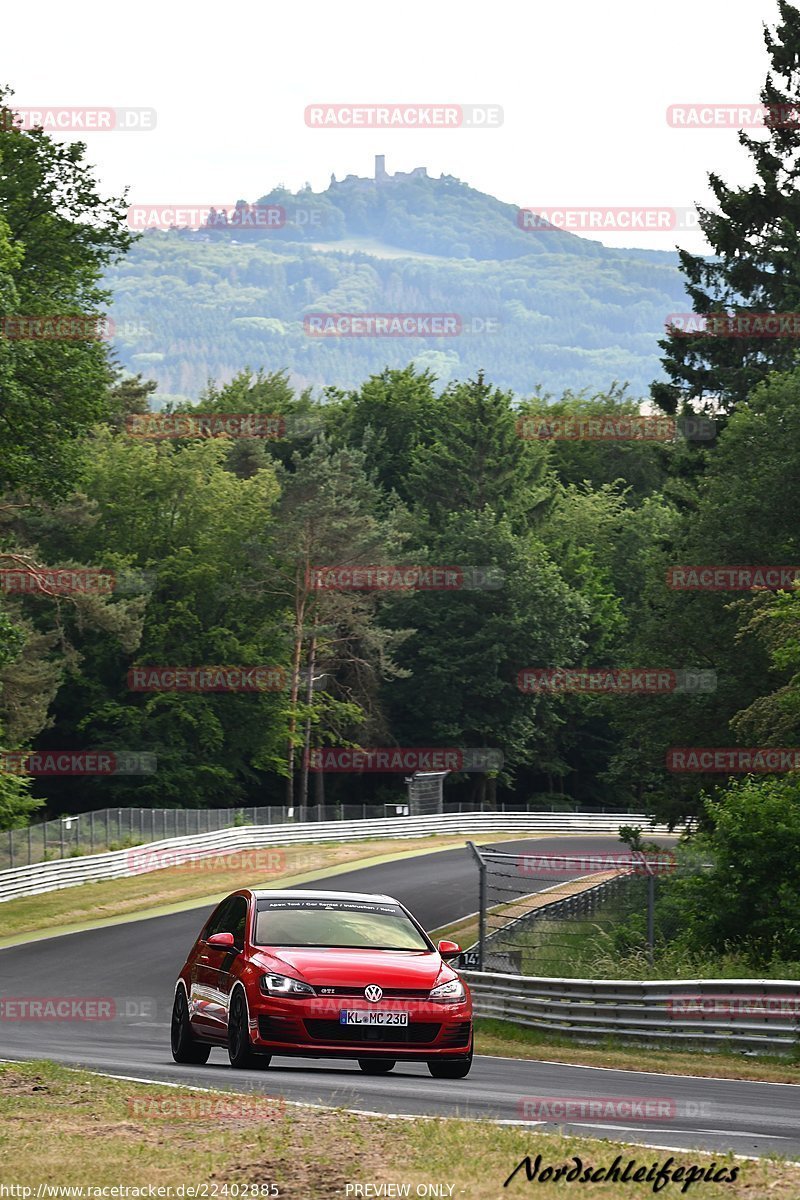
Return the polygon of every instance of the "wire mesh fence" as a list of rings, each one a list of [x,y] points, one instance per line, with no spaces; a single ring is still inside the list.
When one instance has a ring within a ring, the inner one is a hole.
[[[62,858],[100,852],[173,837],[202,834],[242,825],[284,824],[293,821],[365,820],[409,815],[409,800],[399,792],[397,802],[312,805],[302,815],[300,809],[274,805],[224,809],[190,808],[165,809],[121,807],[69,815],[20,828],[0,832],[0,870]],[[578,806],[563,802],[534,800],[480,805],[445,800],[435,811],[454,813],[477,811],[522,812],[578,812]]]
[[[677,859],[670,849],[658,854],[631,851],[624,847],[609,853],[573,855],[513,854],[472,846],[478,868],[477,939],[461,957],[465,968],[530,975],[557,976],[593,975],[622,951],[637,946],[645,947],[652,958],[655,902],[661,877],[675,872]]]

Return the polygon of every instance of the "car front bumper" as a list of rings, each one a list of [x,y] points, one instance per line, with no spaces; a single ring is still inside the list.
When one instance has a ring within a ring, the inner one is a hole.
[[[472,1006],[469,1000],[456,1004],[439,1004],[428,1001],[394,1002],[391,1009],[408,1013],[408,1025],[368,1026],[341,1024],[340,1013],[344,1010],[370,1011],[369,1006],[343,997],[289,1001],[267,997],[252,1007],[250,1014],[250,1033],[254,1049],[274,1054],[353,1058],[383,1057],[411,1061],[453,1057],[462,1058],[469,1052],[472,1035]]]

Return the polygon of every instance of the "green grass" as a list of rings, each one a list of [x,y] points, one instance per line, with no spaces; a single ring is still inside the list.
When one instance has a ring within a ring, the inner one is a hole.
[[[216,902],[229,892],[245,886],[277,886],[286,881],[309,881],[331,874],[394,859],[463,846],[466,838],[459,835],[429,835],[402,839],[375,838],[349,842],[331,842],[256,849],[238,848],[179,866],[17,898],[2,904],[2,945],[33,935],[71,930]],[[495,842],[519,836],[512,833],[497,834],[488,832],[480,837]]]
[[[496,940],[496,949],[521,951],[520,971],[525,975],[639,981],[670,979],[735,979],[748,978],[789,979],[800,978],[800,963],[779,961],[757,967],[742,953],[692,953],[679,941],[656,940],[652,964],[638,926],[644,926],[643,887],[638,896],[616,897],[598,906],[594,913],[584,918],[566,917],[536,920]],[[501,927],[501,921],[489,919],[488,932]]]
[[[791,1058],[765,1055],[754,1057],[728,1049],[706,1051],[646,1045],[627,1039],[604,1038],[590,1045],[579,1043],[573,1038],[494,1019],[480,1018],[475,1021],[477,1054],[544,1060],[626,1070],[784,1083],[800,1083],[800,1063]]]
[[[258,1196],[275,1195],[282,1200],[346,1200],[348,1185],[408,1184],[413,1197],[418,1185],[437,1183],[456,1200],[496,1200],[508,1196],[564,1197],[573,1193],[589,1200],[653,1197],[653,1183],[604,1184],[527,1183],[523,1169],[505,1189],[503,1183],[526,1156],[541,1156],[541,1166],[569,1164],[575,1155],[594,1170],[611,1165],[616,1156],[649,1168],[654,1162],[710,1168],[712,1162],[727,1173],[738,1167],[736,1182],[702,1183],[688,1193],[706,1200],[750,1200],[768,1195],[775,1200],[795,1200],[800,1193],[800,1167],[780,1160],[736,1161],[732,1156],[656,1150],[605,1140],[567,1137],[530,1128],[456,1119],[399,1120],[284,1104],[271,1087],[269,1070],[260,1077],[264,1092],[237,1095],[115,1080],[42,1062],[0,1065],[0,1184],[36,1189],[38,1185],[171,1188],[163,1195],[175,1199],[179,1185],[207,1188],[199,1196],[254,1195],[241,1187],[259,1185]],[[680,1195],[680,1184],[672,1183],[660,1194],[671,1199]]]

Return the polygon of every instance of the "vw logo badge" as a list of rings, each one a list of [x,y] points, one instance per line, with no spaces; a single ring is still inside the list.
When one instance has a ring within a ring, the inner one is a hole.
[[[371,1002],[376,1002],[380,1001],[383,995],[383,992],[380,986],[376,985],[367,985],[364,993],[366,999]]]

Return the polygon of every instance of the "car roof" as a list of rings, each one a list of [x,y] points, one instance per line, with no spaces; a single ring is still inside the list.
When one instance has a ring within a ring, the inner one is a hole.
[[[252,890],[252,895],[256,900],[282,898],[340,900],[375,901],[389,902],[395,904],[400,903],[394,897],[383,894],[335,891],[289,889],[264,889],[260,890]]]

